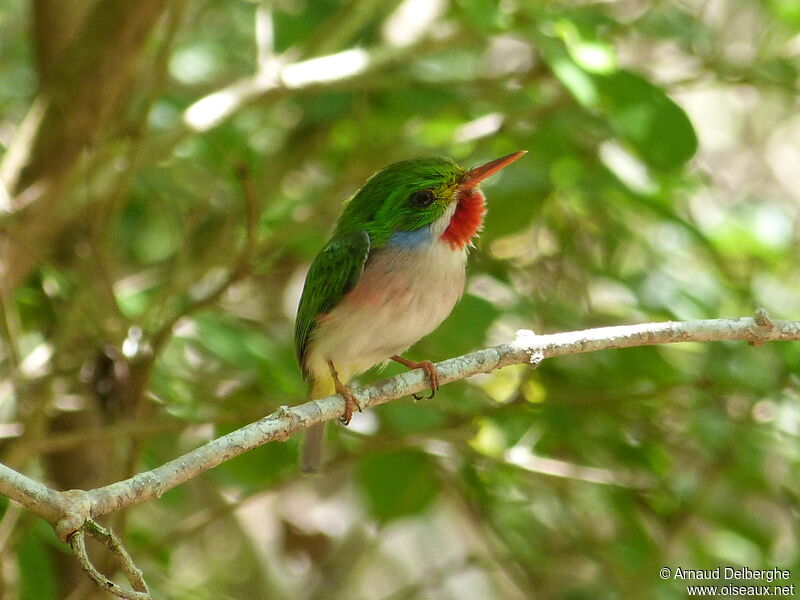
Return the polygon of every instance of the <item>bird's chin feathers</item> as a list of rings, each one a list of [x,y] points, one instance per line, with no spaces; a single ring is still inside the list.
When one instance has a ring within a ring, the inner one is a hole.
[[[440,236],[441,240],[449,244],[453,250],[462,249],[469,245],[482,228],[484,216],[486,211],[484,194],[478,188],[469,188],[461,191],[451,217],[446,227]]]
[[[435,221],[430,225],[431,241],[435,241],[441,238],[449,226],[454,216],[458,209],[458,202],[453,200],[447,207],[444,213]]]

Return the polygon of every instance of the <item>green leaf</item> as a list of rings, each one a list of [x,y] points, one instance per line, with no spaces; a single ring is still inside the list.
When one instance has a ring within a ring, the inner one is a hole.
[[[691,158],[697,150],[697,138],[691,123],[684,111],[659,88],[643,78],[627,70],[621,70],[608,75],[593,75],[600,94],[599,106],[608,116],[612,127],[620,137],[632,145],[641,156],[653,167],[664,169],[678,168]]]
[[[435,471],[435,466],[426,454],[417,450],[403,450],[394,452],[382,452],[363,457],[357,467],[357,479],[372,517],[381,522],[385,522],[402,517],[417,514],[429,506],[439,493],[440,483]]]
[[[117,240],[121,247],[128,248],[133,259],[142,264],[153,264],[167,259],[176,251],[181,241],[180,231],[171,213],[153,197],[154,193],[150,186],[140,184],[134,188],[133,200],[128,203],[120,216],[117,233]]]
[[[537,160],[525,165],[524,173],[515,173],[504,179],[501,186],[497,186],[486,190],[488,201],[488,212],[482,236],[486,239],[493,239],[516,232],[529,226],[536,213],[541,210],[541,199],[545,197],[548,192],[547,173],[545,169],[546,162]]]
[[[613,46],[609,43],[597,38],[585,37],[575,23],[566,19],[562,19],[554,24],[555,33],[563,40],[573,61],[586,71],[597,73],[607,73],[614,72],[617,67],[617,61]]]
[[[193,318],[197,329],[197,338],[209,351],[228,363],[241,369],[257,374],[267,389],[278,389],[292,392],[296,390],[297,379],[293,361],[287,353],[281,352],[274,340],[257,329],[249,327],[244,323],[232,318],[210,312],[204,312]]]
[[[20,577],[20,600],[48,600],[56,598],[56,576],[54,566],[46,544],[41,540],[35,528],[22,539],[17,548],[17,558]]]
[[[623,69],[615,70],[610,49],[605,59],[595,55],[595,62],[587,61],[583,49],[579,52],[574,43],[568,44],[545,37],[539,39],[541,50],[555,76],[581,106],[602,111],[606,116],[612,129],[623,140],[630,144],[649,165],[661,169],[674,169],[680,167],[693,156],[697,149],[697,138],[693,127],[686,113],[660,88],[638,75]],[[571,34],[572,38],[579,39],[577,34]]]
[[[256,491],[265,489],[296,469],[297,459],[297,453],[292,444],[277,444],[273,443],[261,446],[223,463],[220,467],[213,471],[214,477],[227,484],[231,484],[244,489]],[[227,433],[227,430],[221,430],[220,435]]]
[[[431,360],[436,361],[468,352],[480,346],[484,339],[486,330],[496,318],[500,314],[498,308],[486,300],[470,294],[465,294],[450,315],[436,331],[426,338],[411,351],[411,356],[423,355]],[[470,325],[465,328],[465,322]]]
[[[505,11],[499,11],[496,0],[461,0],[455,4],[463,14],[467,23],[481,33],[485,35],[489,35],[503,29],[507,28],[510,20],[508,13]]]
[[[795,0],[770,0],[767,4],[769,12],[779,19],[797,28],[800,28],[800,4]]]
[[[439,407],[427,402],[391,402],[380,407],[379,412],[382,424],[394,435],[400,436],[434,430],[441,428],[446,420]]]
[[[550,65],[555,75],[579,103],[583,106],[595,106],[599,101],[596,83],[592,76],[585,71],[566,55],[562,53],[550,58]]]

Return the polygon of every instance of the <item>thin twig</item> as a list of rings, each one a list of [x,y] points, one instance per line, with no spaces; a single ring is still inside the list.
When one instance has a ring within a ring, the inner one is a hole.
[[[14,503],[10,503],[7,508],[0,522],[0,555],[5,553],[13,532],[23,512],[23,508],[21,505]]]
[[[272,2],[262,2],[256,7],[255,24],[256,54],[256,62],[260,70],[269,68],[272,62],[275,58],[275,40],[272,10]]]
[[[86,523],[84,527],[93,537],[101,542],[116,556],[120,559],[120,565],[124,573],[134,589],[139,592],[148,593],[147,587],[141,571],[136,567],[127,551],[119,539],[112,530],[104,528],[90,518]]]
[[[90,578],[100,587],[120,598],[127,600],[152,600],[140,570],[135,566],[130,556],[115,535],[90,519],[88,519],[82,528],[72,533],[68,539],[77,561]],[[88,556],[85,545],[85,533],[87,533],[102,543],[113,553],[118,557],[123,571],[134,589],[130,590],[123,588],[109,579],[95,568]]]

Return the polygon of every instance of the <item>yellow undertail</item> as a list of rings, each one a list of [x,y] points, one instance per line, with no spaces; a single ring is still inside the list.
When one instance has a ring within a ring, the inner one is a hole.
[[[318,473],[323,457],[325,424],[321,423],[310,427],[306,432],[300,450],[300,471],[307,473]],[[324,373],[319,376],[313,377],[310,392],[309,399],[314,400],[327,397],[335,393],[335,387],[333,379],[329,373]]]

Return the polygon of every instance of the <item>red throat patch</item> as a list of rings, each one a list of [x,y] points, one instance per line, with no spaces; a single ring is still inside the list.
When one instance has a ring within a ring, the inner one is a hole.
[[[441,236],[441,240],[445,241],[454,250],[462,249],[469,244],[481,229],[486,210],[485,205],[485,197],[480,190],[473,188],[461,191],[456,209],[447,228]]]

